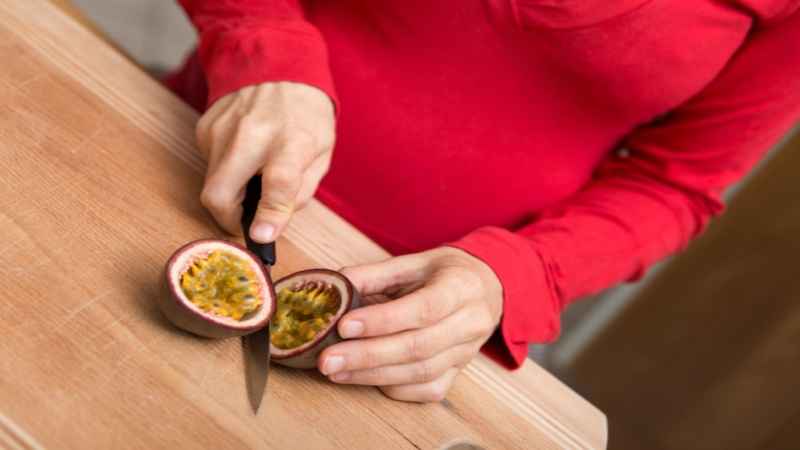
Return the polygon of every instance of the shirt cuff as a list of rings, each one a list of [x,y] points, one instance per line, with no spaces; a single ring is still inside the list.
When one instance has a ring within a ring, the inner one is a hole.
[[[268,24],[257,23],[230,29],[212,29],[202,33],[199,53],[208,85],[208,95],[207,106],[211,106],[219,98],[247,86],[270,82],[288,81],[306,84],[321,90],[330,98],[337,113],[339,107],[329,66],[327,49],[321,34],[309,24],[300,21],[297,25],[284,24],[279,28],[270,28]]]
[[[494,272],[500,281],[503,288],[503,314],[497,332],[487,343],[482,350],[489,357],[509,369],[520,368],[528,354],[528,343],[545,343],[553,341],[560,333],[560,323],[559,316],[562,308],[553,277],[553,265],[547,264],[535,247],[535,243],[504,229],[495,227],[483,227],[448,245],[463,250],[486,263]]]

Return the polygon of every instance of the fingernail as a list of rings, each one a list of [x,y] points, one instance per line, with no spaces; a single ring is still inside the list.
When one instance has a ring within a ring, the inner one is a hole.
[[[340,372],[342,373],[337,373],[331,376],[331,380],[335,382],[343,382],[348,381],[351,377],[351,373],[349,372]]]
[[[364,330],[364,326],[362,322],[358,321],[348,321],[343,323],[340,327],[340,336],[343,338],[352,338],[357,337],[363,334]]]
[[[323,373],[326,375],[331,375],[343,369],[345,364],[344,358],[341,356],[332,356],[327,358],[323,366]]]
[[[270,224],[262,223],[256,225],[251,232],[251,238],[256,241],[264,243],[271,241],[275,232],[275,227]]]

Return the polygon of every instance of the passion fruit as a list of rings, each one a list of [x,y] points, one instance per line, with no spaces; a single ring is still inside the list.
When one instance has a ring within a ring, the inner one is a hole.
[[[252,333],[266,326],[275,309],[274,291],[266,268],[255,255],[237,244],[225,241],[208,239],[191,242],[176,251],[166,264],[163,291],[158,303],[165,316],[178,327],[201,336],[216,338],[240,336]]]
[[[360,299],[358,293],[350,281],[339,272],[326,269],[311,269],[289,275],[275,282],[275,291],[277,295],[277,308],[270,325],[272,360],[279,364],[296,368],[312,368],[316,366],[318,356],[325,348],[342,340],[336,330],[338,321],[346,312],[359,306]]]

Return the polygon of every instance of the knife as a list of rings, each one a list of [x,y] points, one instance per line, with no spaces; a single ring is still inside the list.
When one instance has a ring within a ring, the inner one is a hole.
[[[269,372],[270,352],[270,325],[268,322],[265,327],[253,333],[242,337],[242,343],[244,351],[245,371],[246,383],[249,401],[254,413],[257,414],[266,390]],[[243,212],[241,222],[247,248],[258,256],[264,264],[267,276],[271,277],[271,267],[276,261],[275,242],[263,244],[252,241],[249,232],[261,195],[261,176],[255,176],[248,182],[243,203]]]

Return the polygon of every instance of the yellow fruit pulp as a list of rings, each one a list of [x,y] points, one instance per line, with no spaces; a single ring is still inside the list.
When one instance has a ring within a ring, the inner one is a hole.
[[[250,262],[230,252],[214,250],[206,256],[195,259],[186,271],[181,275],[181,287],[184,293],[190,301],[202,310],[218,316],[240,320],[246,315],[257,310],[262,303],[257,277]]]
[[[281,289],[277,296],[277,309],[271,324],[271,340],[273,345],[281,349],[289,349],[298,347],[312,340],[329,325],[333,317],[339,309],[341,302],[341,297],[337,288],[331,285],[317,282],[307,282],[307,283]]]

